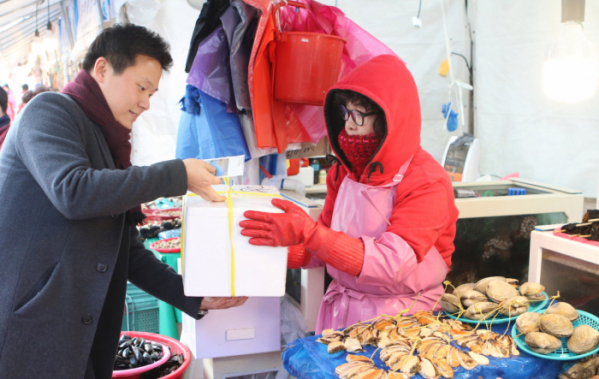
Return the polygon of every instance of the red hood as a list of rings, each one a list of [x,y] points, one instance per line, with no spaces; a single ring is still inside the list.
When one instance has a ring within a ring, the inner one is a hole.
[[[419,99],[416,85],[411,74],[403,62],[395,56],[389,55],[381,55],[370,60],[354,69],[329,90],[326,96],[324,111],[330,144],[336,156],[340,159],[350,173],[348,161],[339,146],[338,137],[345,124],[337,108],[333,106],[333,94],[339,90],[350,90],[360,93],[377,103],[385,113],[387,129],[384,134],[383,141],[358,181],[372,185],[382,185],[390,182],[403,164],[415,154],[420,145],[421,117]]]

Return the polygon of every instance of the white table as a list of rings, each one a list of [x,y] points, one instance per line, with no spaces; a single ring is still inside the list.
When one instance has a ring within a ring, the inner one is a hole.
[[[599,247],[569,239],[556,236],[550,231],[543,232],[534,230],[531,234],[531,241],[528,280],[539,283],[541,282],[542,265],[544,260],[548,260],[583,271],[589,272],[599,276]]]

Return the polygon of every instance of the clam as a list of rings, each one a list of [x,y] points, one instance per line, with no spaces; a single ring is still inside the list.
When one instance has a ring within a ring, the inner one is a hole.
[[[454,290],[453,295],[459,297],[457,298],[461,298],[461,295],[471,290],[474,290],[474,288],[476,284],[474,283],[467,283],[459,286]]]
[[[367,370],[359,373],[354,376],[347,376],[347,378],[356,379],[374,379],[381,378],[381,371],[383,371],[384,370],[380,370],[375,367],[369,367]]]
[[[559,302],[551,305],[547,310],[546,314],[556,314],[561,315],[565,317],[571,321],[575,321],[578,319],[579,315],[575,308],[569,304],[564,302]]]
[[[498,306],[497,304],[489,302],[482,302],[471,305],[466,311],[465,315],[468,319],[479,320],[485,319],[493,315],[494,311],[496,311]]]
[[[400,369],[401,372],[411,377],[412,376],[419,372],[420,366],[420,358],[416,356],[409,356],[404,360],[402,361],[402,365]]]
[[[431,361],[426,358],[421,357],[420,360],[419,374],[424,378],[427,379],[432,379],[438,376],[436,370]]]
[[[444,360],[440,359],[433,359],[431,362],[439,374],[441,376],[445,378],[453,378],[454,376],[453,368]]]
[[[486,292],[489,299],[494,302],[499,303],[503,302],[505,300],[510,299],[514,297],[519,296],[519,292],[513,287],[504,280],[493,280],[488,283],[487,290]]]
[[[509,284],[515,288],[518,288],[519,284],[519,280],[517,279],[510,278],[506,278],[505,281],[509,283]]]
[[[527,312],[522,314],[517,318],[516,323],[517,330],[522,334],[527,334],[533,332],[539,332],[539,321],[541,317],[541,314],[532,312]]]
[[[599,343],[599,332],[588,325],[582,325],[575,328],[573,334],[569,339],[567,343],[569,350],[577,354],[583,354],[588,352],[594,349]]]
[[[472,358],[469,354],[462,350],[458,350],[458,360],[460,364],[460,366],[467,370],[471,370],[475,368],[478,364],[476,360]]]
[[[532,282],[527,282],[520,286],[519,291],[521,295],[526,297],[531,300],[544,300],[546,296],[542,293],[545,289],[544,286],[538,283]]]
[[[358,339],[354,338],[347,338],[344,343],[345,344],[345,348],[348,352],[352,353],[350,352],[364,351]]]
[[[477,363],[479,365],[489,365],[490,363],[489,359],[486,357],[482,355],[475,353],[471,351],[471,352],[468,353],[472,359],[474,359]]]
[[[495,280],[500,280],[505,281],[505,278],[500,276],[496,276],[494,277],[490,277],[482,279],[475,284],[474,290],[475,290],[484,294],[486,294],[488,284],[492,281]]]
[[[409,377],[402,373],[399,373],[390,371],[388,372],[387,373],[387,379],[408,379]]]
[[[345,351],[346,350],[345,345],[342,341],[332,341],[334,342],[330,342],[327,346],[327,350],[329,354],[333,354],[341,351]]]
[[[526,297],[522,296],[517,296],[504,301],[500,308],[499,313],[508,316],[517,316],[522,314],[528,311],[529,305],[529,301]]]
[[[445,293],[442,297],[440,303],[444,310],[448,312],[449,313],[456,313],[460,311],[462,307],[459,298],[451,294]]]
[[[346,358],[347,363],[351,362],[355,362],[357,361],[370,363],[374,364],[374,362],[372,360],[365,356],[356,355],[348,354]]]
[[[541,331],[556,337],[559,338],[570,337],[573,333],[573,326],[571,322],[565,317],[561,315],[555,314],[546,314],[541,317],[539,324]]]
[[[467,308],[474,304],[482,302],[487,302],[488,300],[486,296],[482,293],[477,291],[472,290],[470,291],[466,291],[460,298],[461,302],[465,308]]]
[[[548,334],[539,332],[531,332],[525,336],[525,341],[530,348],[535,352],[541,354],[547,354],[551,353],[561,347],[562,345],[561,341],[557,338]]]

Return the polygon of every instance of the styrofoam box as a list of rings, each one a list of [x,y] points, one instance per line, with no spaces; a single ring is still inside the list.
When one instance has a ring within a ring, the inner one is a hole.
[[[280,351],[281,347],[280,324],[280,299],[272,297],[249,298],[243,306],[222,310],[212,310],[200,320],[196,320],[184,314],[183,323],[182,339],[189,345],[196,359],[224,357]]]
[[[184,204],[183,227],[183,272],[185,295],[190,296],[199,296],[222,297],[231,296],[231,239],[229,231],[229,216],[227,202],[208,202],[197,196],[186,196]],[[234,250],[235,284],[235,296],[270,297],[284,296],[287,265],[287,247],[254,246],[249,244],[249,238],[241,235],[240,221],[245,219],[244,212],[250,210],[274,213],[283,213],[271,204],[273,197],[263,195],[279,195],[277,189],[272,186],[232,186],[232,192],[243,192],[244,194],[231,194],[233,206],[233,226],[232,234]],[[216,191],[226,191],[226,186],[215,186]]]

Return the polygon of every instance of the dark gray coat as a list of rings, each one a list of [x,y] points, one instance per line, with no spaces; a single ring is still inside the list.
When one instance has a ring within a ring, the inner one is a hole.
[[[161,197],[181,195],[187,191],[187,175],[182,161],[174,160],[143,167],[132,166],[126,170],[116,170],[106,142],[100,130],[67,95],[44,93],[33,99],[24,109],[10,131],[0,153],[0,378],[46,378],[77,379],[91,377],[90,366],[96,373],[96,379],[109,378],[121,324],[127,278],[135,285],[197,318],[201,298],[184,297],[181,277],[157,259],[137,241],[137,229],[124,224],[125,212],[135,206]]]

